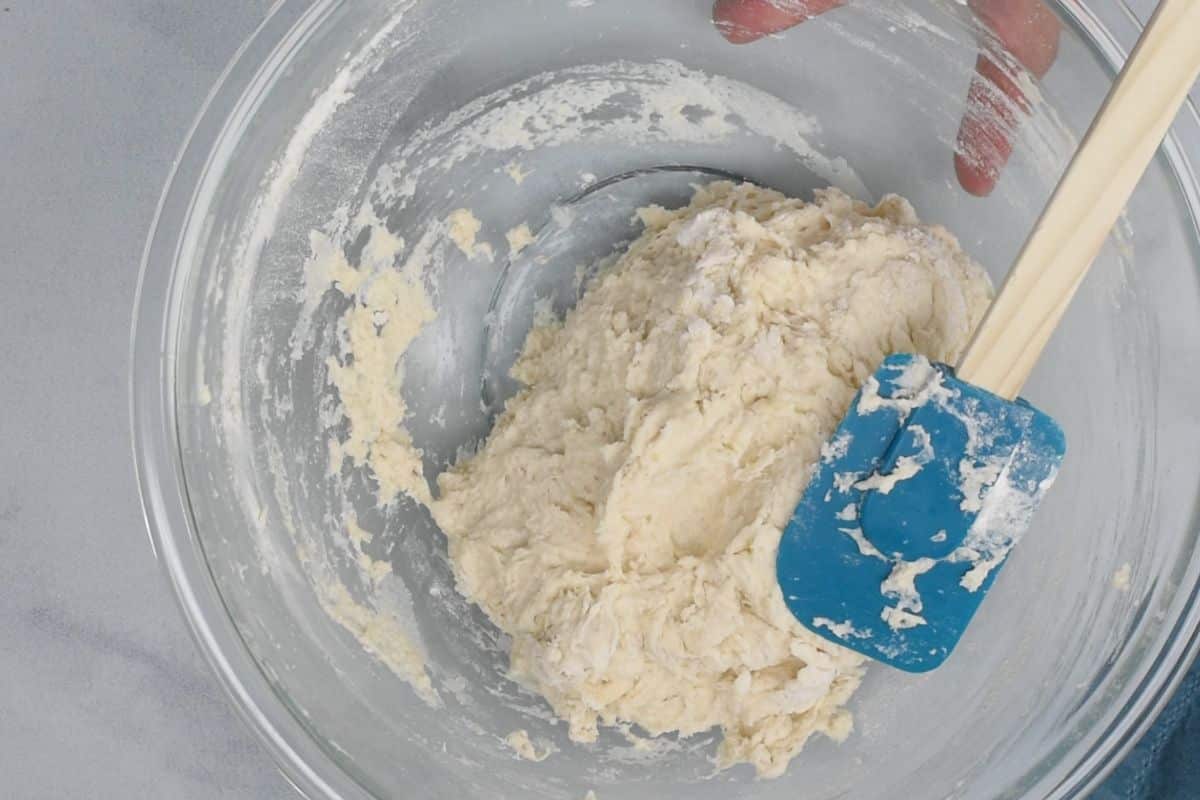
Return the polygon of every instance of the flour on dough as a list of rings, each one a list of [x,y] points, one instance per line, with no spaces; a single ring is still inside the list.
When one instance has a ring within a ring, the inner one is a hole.
[[[717,183],[699,190],[687,208],[643,214],[647,230],[591,287],[565,321],[536,327],[512,372],[523,384],[479,452],[442,475],[432,513],[447,537],[459,588],[512,638],[512,673],[545,696],[579,742],[596,740],[598,723],[633,722],[652,734],[723,729],[720,764],[751,762],[762,776],[778,776],[813,733],[844,740],[853,724],[844,706],[862,677],[862,658],[807,631],[788,612],[775,579],[775,559],[781,533],[825,444],[860,385],[889,353],[908,351],[953,363],[985,311],[991,294],[986,275],[942,228],[921,225],[907,201],[891,195],[872,208],[835,189],[819,191],[811,204],[750,185]]]

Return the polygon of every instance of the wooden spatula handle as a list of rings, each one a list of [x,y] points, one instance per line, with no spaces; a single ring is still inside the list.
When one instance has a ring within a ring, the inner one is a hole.
[[[1200,0],[1162,0],[1010,271],[1000,291],[957,368],[958,377],[1011,400],[1017,396],[1075,292],[1158,147],[1200,71]]]

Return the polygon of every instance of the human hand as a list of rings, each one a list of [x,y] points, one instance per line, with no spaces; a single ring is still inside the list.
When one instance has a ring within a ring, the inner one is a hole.
[[[962,187],[972,195],[985,196],[991,192],[1012,151],[1012,137],[1018,122],[1016,110],[1028,111],[1028,102],[1011,75],[984,51],[977,58],[975,75],[970,85],[954,154],[955,171]],[[1061,23],[1041,0],[969,0],[969,5],[1009,54],[1036,77],[1040,78],[1048,71],[1057,54]],[[721,33],[731,43],[744,44],[794,26],[842,4],[842,0],[715,0],[712,19]]]

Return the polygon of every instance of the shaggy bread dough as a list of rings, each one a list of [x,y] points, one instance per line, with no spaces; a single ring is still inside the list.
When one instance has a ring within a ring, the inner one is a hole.
[[[809,204],[755,186],[718,183],[698,191],[690,205],[678,211],[646,210],[646,231],[611,269],[600,276],[563,323],[533,329],[512,373],[527,387],[513,398],[480,452],[441,476],[433,514],[447,536],[459,587],[512,637],[512,672],[545,695],[579,741],[595,740],[598,722],[631,721],[653,734],[724,729],[721,763],[751,762],[763,776],[778,775],[815,731],[842,740],[852,727],[843,706],[860,681],[862,658],[806,631],[786,609],[775,578],[778,542],[828,434],[835,428],[861,381],[891,352],[910,351],[953,362],[989,303],[987,276],[942,228],[920,225],[908,201],[890,195],[873,209],[829,188]]]

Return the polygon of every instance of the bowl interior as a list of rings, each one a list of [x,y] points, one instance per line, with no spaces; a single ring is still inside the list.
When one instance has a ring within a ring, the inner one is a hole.
[[[950,2],[850,6],[754,45],[734,47],[718,37],[700,0],[318,2],[263,64],[215,148],[177,254],[167,347],[176,356],[175,413],[191,525],[228,614],[263,676],[334,762],[375,797],[611,796],[647,798],[685,791],[696,797],[1013,797],[1071,787],[1086,756],[1128,726],[1195,592],[1200,296],[1195,184],[1180,146],[1153,164],[1024,393],[1065,427],[1070,452],[1058,483],[950,663],[925,677],[874,667],[852,702],[857,730],[844,745],[815,739],[780,780],[757,782],[745,767],[714,774],[715,733],[647,745],[621,731],[606,730],[596,745],[573,744],[544,702],[506,677],[505,639],[455,591],[442,536],[423,507],[405,500],[380,509],[369,472],[349,468],[330,474],[329,445],[345,428],[327,366],[339,353],[338,320],[348,302],[307,271],[315,247],[336,247],[363,264],[373,225],[405,240],[402,259],[418,253],[437,316],[408,348],[403,367],[409,428],[431,478],[486,434],[496,406],[482,403],[489,308],[506,264],[506,230],[544,225],[551,203],[607,176],[662,164],[697,164],[730,172],[799,196],[831,183],[869,200],[893,191],[910,198],[924,220],[946,225],[999,282],[1115,74],[1084,19],[1069,15],[1057,64],[1039,88],[1000,186],[985,200],[959,190],[950,158],[979,36],[963,7]],[[460,206],[472,209],[495,259],[469,259],[440,236],[442,220]],[[555,752],[539,764],[517,759],[504,738],[518,728]],[[390,575],[374,574],[367,558],[390,562]],[[359,547],[347,533],[347,519],[366,533]]]

